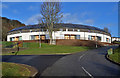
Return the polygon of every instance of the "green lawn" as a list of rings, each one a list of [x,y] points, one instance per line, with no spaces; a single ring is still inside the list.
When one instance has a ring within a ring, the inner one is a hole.
[[[31,45],[27,45],[27,47],[28,49],[18,52],[18,55],[32,55],[45,54],[66,54],[78,52],[85,51],[90,49],[92,49],[88,47],[76,46],[69,46],[55,45],[50,45],[43,43],[42,42],[42,46],[43,47],[39,48],[39,43],[34,44],[36,43],[30,43],[32,44],[28,43]],[[2,54],[5,55],[11,55],[12,54],[13,56],[13,53],[8,53],[6,54]]]
[[[10,63],[2,62],[2,76],[9,76],[10,77],[11,75],[11,78],[14,76],[29,76],[30,74],[30,73],[29,69],[24,67],[25,66],[18,65],[20,64]]]
[[[114,61],[118,63],[120,63],[120,47],[118,47],[118,48],[114,50],[114,54],[110,55],[109,58]]]

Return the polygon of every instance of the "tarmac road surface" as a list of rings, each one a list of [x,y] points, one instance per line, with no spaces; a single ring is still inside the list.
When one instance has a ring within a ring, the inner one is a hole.
[[[49,66],[46,70],[45,69],[41,75],[42,76],[72,76],[70,77],[75,76],[88,76],[92,77],[99,76],[119,76],[120,78],[120,66],[117,65],[112,63],[113,62],[108,61],[105,57],[106,54],[108,49],[112,47],[102,47],[102,48],[91,50],[85,52],[81,52],[74,54],[66,56],[61,58],[55,63],[50,67]],[[111,48],[115,48],[117,47],[113,47]]]
[[[87,51],[83,52],[81,52],[69,55],[14,55],[2,56],[2,61],[7,62],[12,62],[25,64],[33,66],[39,71],[37,75],[36,76],[36,77],[47,76],[71,76],[69,77],[78,76],[88,76],[92,77],[99,76],[119,76],[120,78],[120,66],[116,65],[109,61],[105,58],[105,54],[106,54],[108,49],[112,47],[112,48],[116,48],[115,46],[111,46],[111,47],[104,47]]]

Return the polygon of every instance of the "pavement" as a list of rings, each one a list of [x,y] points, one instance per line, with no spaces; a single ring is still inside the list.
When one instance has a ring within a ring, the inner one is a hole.
[[[83,52],[81,52],[69,55],[21,55],[11,56],[13,55],[9,56],[4,56],[2,57],[2,61],[8,62],[12,62],[25,64],[30,65],[35,67],[39,72],[36,76],[36,77],[45,76],[68,76],[72,78],[72,77],[76,76],[80,77],[78,76],[88,76],[94,78],[92,77],[99,76],[119,76],[120,78],[120,66],[116,65],[109,61],[105,58],[105,54],[106,54],[108,49],[111,48],[117,48],[114,46],[115,47],[110,46],[112,47],[104,47],[96,49]]]

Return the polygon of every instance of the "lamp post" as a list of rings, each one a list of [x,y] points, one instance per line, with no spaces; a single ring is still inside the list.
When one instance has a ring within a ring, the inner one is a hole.
[[[41,43],[40,34],[40,30],[39,32],[39,48],[41,48]]]
[[[96,35],[96,49],[98,47],[97,44],[97,32]]]

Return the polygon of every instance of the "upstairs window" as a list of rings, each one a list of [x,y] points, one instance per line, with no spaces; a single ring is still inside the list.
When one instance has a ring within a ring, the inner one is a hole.
[[[76,30],[79,32],[80,32],[80,29]]]
[[[60,29],[60,31],[63,31],[63,29]]]
[[[29,31],[32,32],[32,30]]]
[[[73,30],[74,32],[74,29]]]

